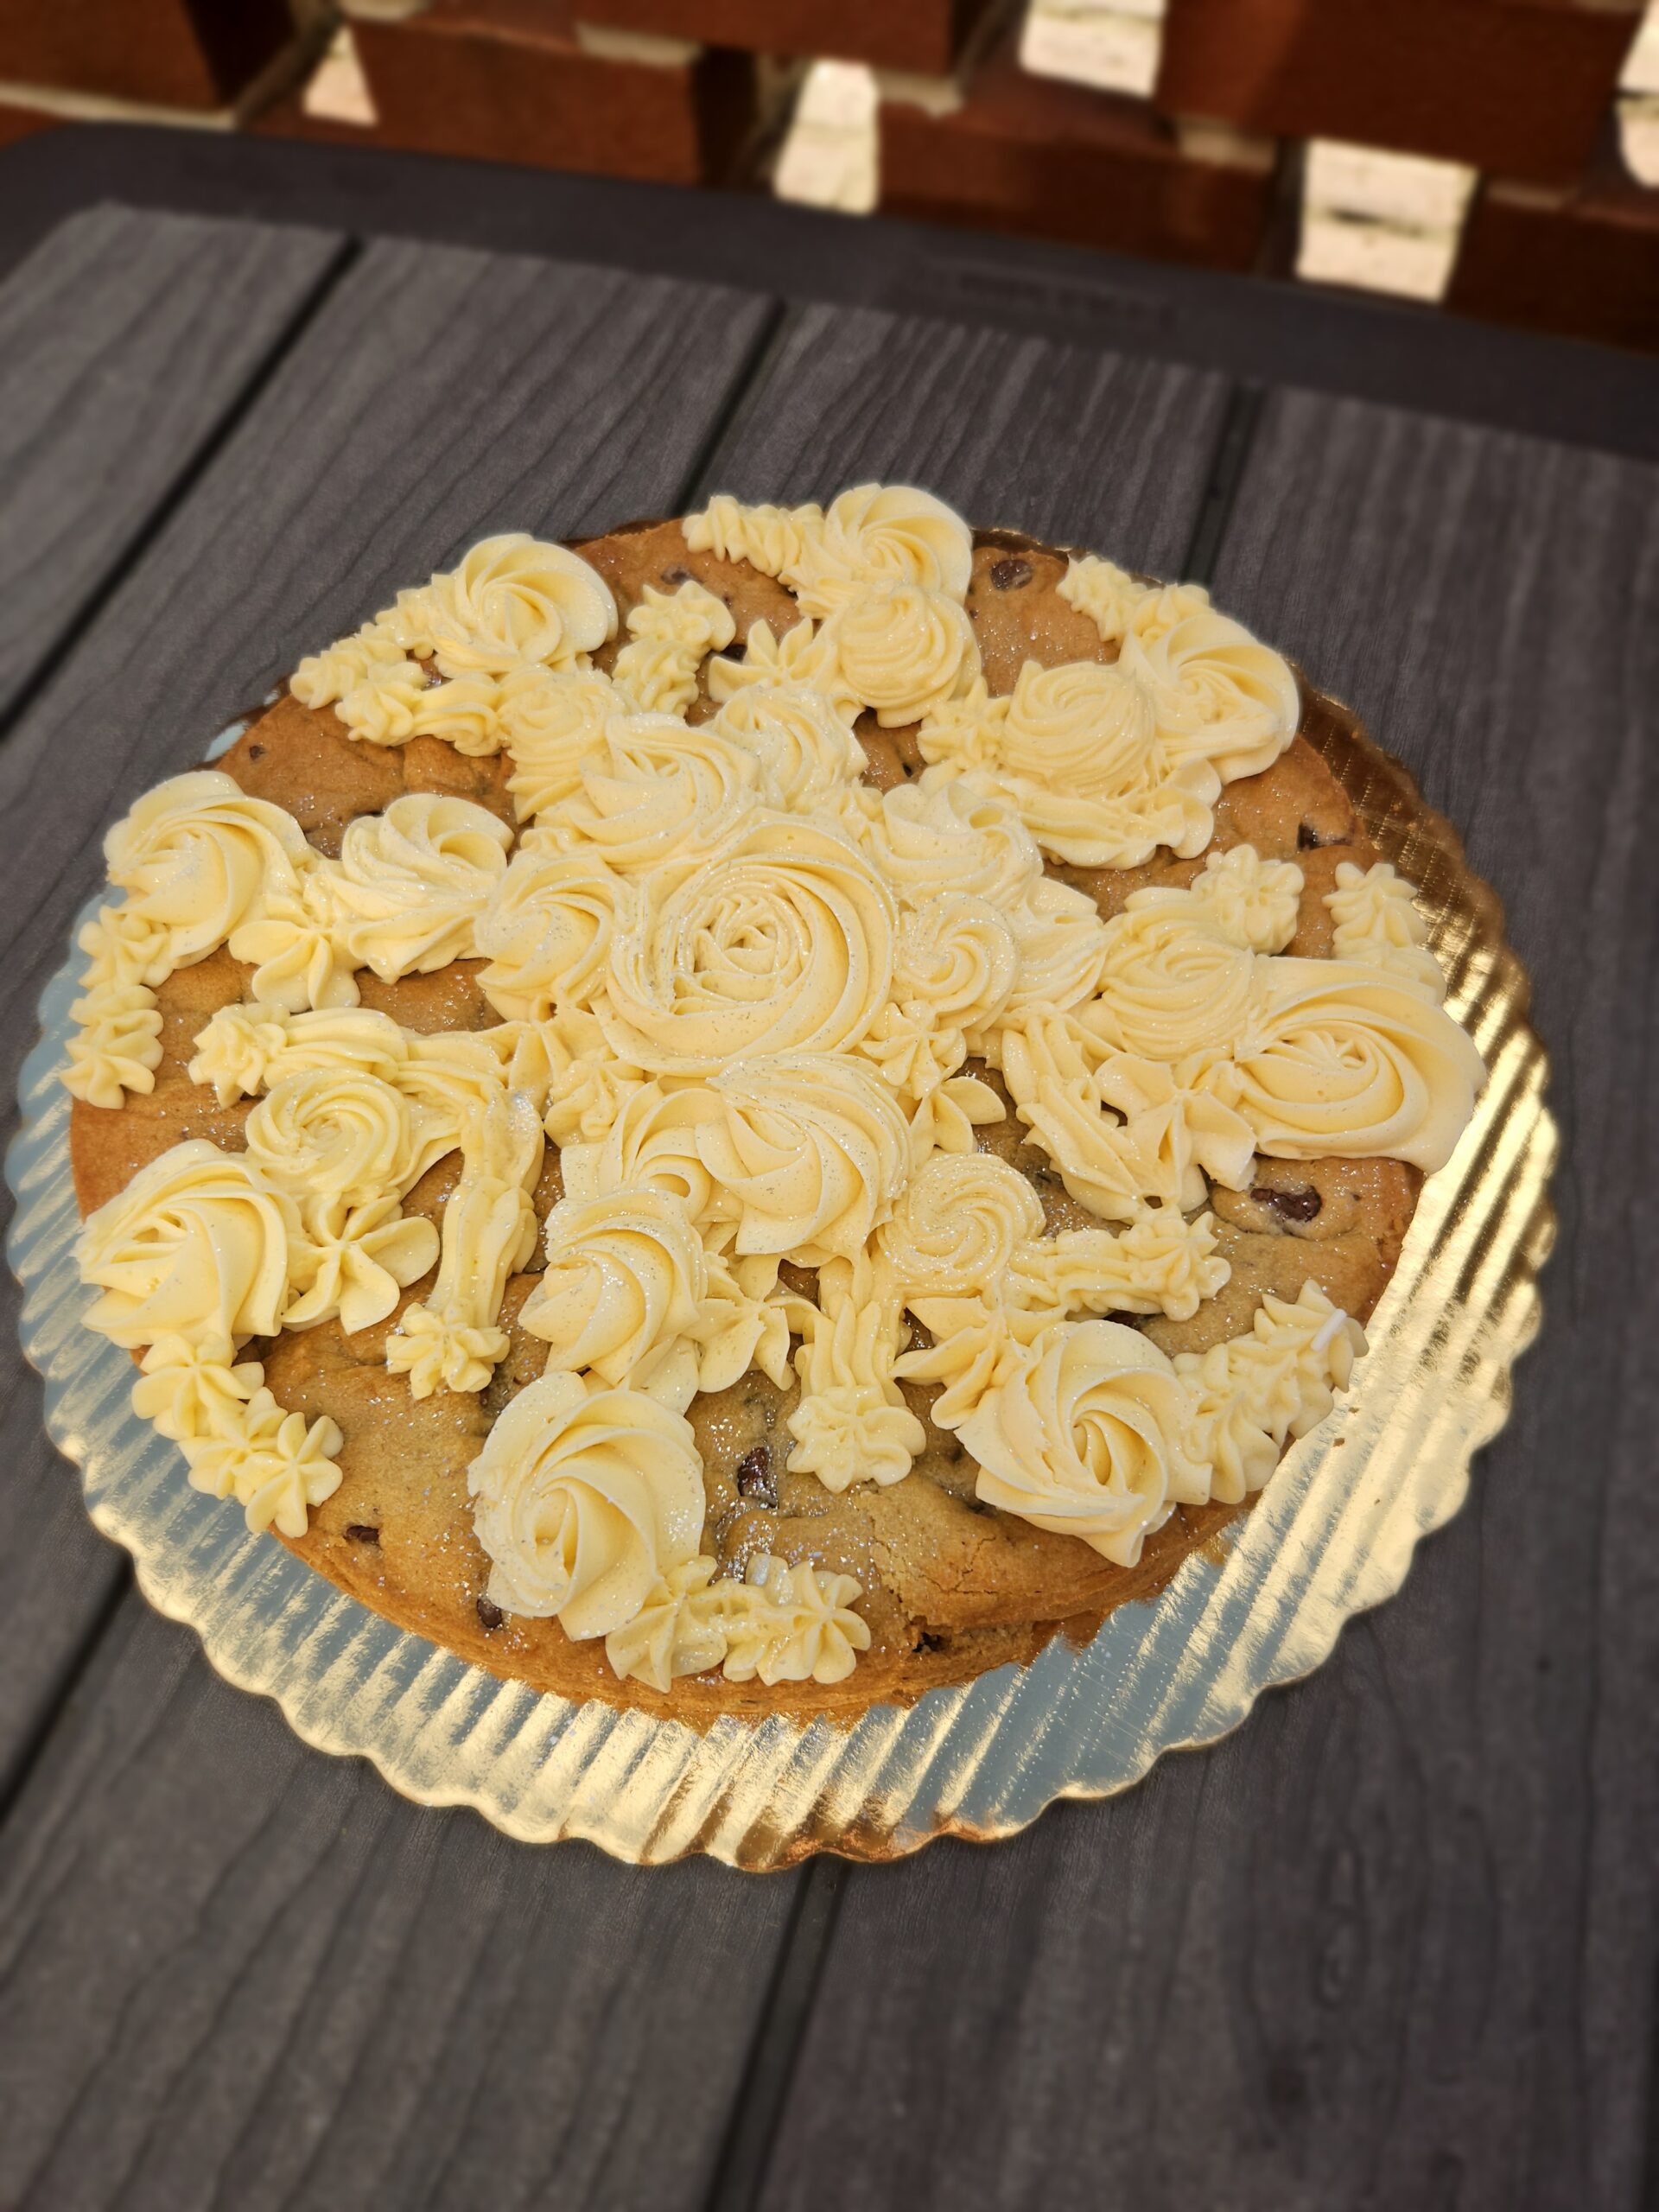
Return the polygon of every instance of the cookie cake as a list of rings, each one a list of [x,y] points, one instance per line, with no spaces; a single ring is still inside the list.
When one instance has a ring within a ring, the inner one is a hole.
[[[1281,1456],[1349,1387],[1421,1185],[1451,1155],[1484,1079],[1412,900],[1300,728],[1308,703],[1288,663],[1188,587],[965,523],[924,490],[861,486],[823,508],[711,505],[571,547],[499,535],[309,659],[220,759],[148,791],[105,840],[111,896],[90,923],[67,1068],[88,1325],[133,1354],[135,1410],[181,1446],[184,1473],[376,1611],[504,1677],[706,1724],[723,1713],[850,1713],[1032,1656],[1160,1587],[1262,1491]]]

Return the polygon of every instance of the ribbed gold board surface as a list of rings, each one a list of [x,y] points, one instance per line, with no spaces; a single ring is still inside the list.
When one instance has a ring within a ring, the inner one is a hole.
[[[375,1616],[187,1483],[181,1455],[130,1411],[130,1361],[82,1325],[67,1096],[59,1082],[78,963],[66,963],[42,997],[42,1037],[20,1080],[22,1126],[6,1163],[17,1207],[8,1249],[24,1289],[22,1347],[44,1377],[49,1433],[80,1470],[94,1522],[131,1553],[140,1587],[159,1611],[194,1627],[213,1664],[234,1684],[276,1698],[296,1732],[322,1751],[368,1757],[404,1794],[429,1804],[469,1803],[512,1836],[537,1842],[577,1835],[632,1863],[661,1863],[700,1849],[746,1869],[777,1868],[823,1848],[875,1860],[904,1854],[940,1834],[989,1839],[1018,1831],[1058,1796],[1097,1797],[1133,1784],[1166,1750],[1215,1740],[1243,1720],[1258,1694],[1320,1664],[1345,1621],[1400,1588],[1419,1537],[1448,1521],[1466,1496],[1471,1456],[1508,1415],[1511,1367],[1540,1325],[1536,1275],[1554,1237],[1548,1186],[1558,1141],[1546,1104],[1547,1056],[1528,1023],[1529,981],[1504,939],[1497,898],[1465,865],[1459,839],[1342,707],[1314,695],[1304,730],[1345,785],[1382,851],[1421,887],[1435,947],[1451,976],[1450,1007],[1480,1046],[1491,1080],[1452,1162],[1427,1184],[1395,1275],[1368,1329],[1372,1348],[1338,1413],[1289,1452],[1224,1558],[1195,1555],[1154,1603],[1121,1607],[1082,1649],[1058,1637],[1033,1663],[928,1694],[907,1711],[875,1707],[855,1725],[722,1720],[708,1732],[506,1684]]]

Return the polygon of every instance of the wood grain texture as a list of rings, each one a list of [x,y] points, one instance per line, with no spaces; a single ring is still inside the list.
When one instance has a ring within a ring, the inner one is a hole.
[[[942,1847],[906,1866],[853,1874],[761,2201],[768,2212],[816,2204],[832,2170],[842,2207],[991,2208],[1109,2203],[1240,2212],[1538,2212],[1638,2203],[1654,1966],[1652,1711],[1659,1575],[1649,1502],[1656,1417],[1653,1192],[1632,1165],[1654,1158],[1656,787],[1650,715],[1659,689],[1659,478],[1653,470],[1328,399],[1270,399],[1224,547],[1216,595],[1359,707],[1470,835],[1473,858],[1510,900],[1513,939],[1531,965],[1568,1149],[1558,1186],[1564,1236],[1545,1283],[1546,1330],[1518,1373],[1515,1420],[1479,1468],[1471,1508],[1421,1552],[1402,1596],[1350,1629],[1320,1674],[1263,1704],[1229,1743],[1166,1761],[1139,1790],[1097,1808],[1063,1808],[1005,1848]]]
[[[723,491],[756,500],[825,499],[849,485],[872,480],[915,482],[937,493],[976,524],[1024,530],[1055,543],[1091,543],[1161,575],[1178,569],[1192,530],[1226,402],[1227,379],[1214,373],[883,312],[808,306],[793,309],[698,487],[699,498]]]
[[[226,2205],[697,2203],[724,2128],[794,1885],[745,1885],[702,1865],[645,1877],[581,1850],[532,1855],[465,1815],[437,1817],[403,1805],[369,1770],[305,1751],[271,1709],[217,1683],[194,1641],[129,1599],[62,1713],[0,1838],[0,2202],[41,2207]],[[1,893],[15,954],[0,1018],[8,1084],[31,1034],[40,981],[62,957],[70,914],[99,879],[102,830],[138,789],[194,761],[214,729],[283,671],[494,527],[572,536],[677,504],[768,316],[759,300],[530,262],[400,246],[370,248],[340,283],[0,753],[0,793],[29,830],[31,869]],[[0,1491],[0,1554],[25,1584],[54,1570],[41,1533],[76,1485],[39,1436],[40,1391],[11,1356],[6,1398],[31,1448]],[[91,1577],[46,1586],[66,1648],[96,1619]],[[29,1618],[0,1613],[0,1682]]]
[[[0,993],[0,1081],[10,1096],[43,981],[65,957],[72,914],[100,880],[103,830],[140,789],[194,762],[214,731],[308,651],[348,628],[486,530],[513,525],[573,535],[674,502],[766,319],[763,304],[736,296],[522,261],[402,246],[371,248],[346,275],[258,402],[0,750],[0,807],[27,836],[31,866],[0,886],[0,920],[11,953]],[[0,1495],[0,1649],[18,1653],[0,1665],[0,1769],[57,1684],[84,1620],[105,1598],[111,1557],[86,1537],[79,1504],[41,1433],[39,1384],[22,1368],[10,1325],[0,1341],[0,1372],[17,1452]]]
[[[136,213],[109,206],[68,219],[0,287],[0,728],[121,567],[135,541],[220,426],[327,272],[340,243],[321,232]],[[18,1755],[66,1681],[87,1620],[108,1601],[122,1569],[116,1552],[99,1538],[41,1430],[39,1388],[16,1351],[19,1294],[9,1274],[0,1283],[0,1462],[9,1472],[0,1495],[0,1802]],[[45,888],[41,880],[10,879],[15,915]],[[29,1022],[20,1018],[13,1039],[26,1048]],[[26,836],[22,815],[12,816],[14,836]]]
[[[275,1707],[225,1686],[202,1663],[194,1637],[130,1599],[0,1848],[0,2201],[12,2212],[61,2212],[118,2204],[134,2212],[327,2212],[376,2205],[401,2212],[698,2207],[747,2052],[753,2004],[791,1903],[791,1883],[745,1879],[707,1861],[652,1872],[621,1867],[582,1845],[544,1852],[512,1843],[466,1812],[428,1813],[396,1798],[361,1762],[321,1758],[293,1738]]]
[[[318,232],[223,224],[105,207],[67,220],[0,288],[0,723],[74,617],[116,569],[136,533],[237,397],[333,259],[340,242]]]

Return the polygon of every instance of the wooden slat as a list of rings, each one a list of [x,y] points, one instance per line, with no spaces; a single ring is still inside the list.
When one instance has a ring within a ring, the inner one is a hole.
[[[29,2126],[0,2152],[0,2202],[153,2204],[321,2205],[351,2202],[696,2205],[725,2126],[797,1883],[740,1882],[706,1866],[630,1875],[577,1848],[518,1853],[472,1822],[403,1808],[369,1776],[299,1751],[270,1712],[215,1685],[189,1645],[128,1600],[0,1837],[0,2065],[23,2082]],[[490,271],[498,317],[455,356],[484,361],[513,344],[499,386],[481,373],[461,416],[400,351],[408,261],[373,256],[356,284],[385,276],[378,300],[338,296],[107,619],[64,680],[117,784],[100,817],[161,766],[117,679],[123,639],[155,639],[130,679],[150,702],[187,693],[172,726],[200,728],[305,647],[487,523],[517,519],[567,532],[674,503],[694,451],[678,365],[742,332],[732,302],[665,337],[661,301],[612,287],[607,314],[593,311],[574,278],[550,274],[579,346],[617,340],[569,412],[580,438],[552,413],[563,382],[510,277]],[[1091,414],[1103,533],[1135,558],[1165,557],[1189,527],[1222,398],[1215,381],[1174,373],[1191,397],[1192,457],[1170,460],[1189,512],[1121,494],[1144,435],[1164,424],[1168,386],[1099,359],[1049,355]],[[820,334],[809,404],[833,397],[851,421],[871,384],[952,358],[956,400],[997,448],[1012,405],[1043,379],[1029,350],[875,319],[855,323],[838,372],[836,333]],[[889,454],[871,439],[835,474],[933,463],[918,435],[925,410]],[[422,256],[421,327],[447,332],[459,318],[431,289],[448,257]],[[644,360],[664,382],[626,405],[617,385]],[[526,395],[512,369],[540,348],[546,389]],[[584,486],[615,454],[636,477]],[[377,375],[362,367],[365,332],[380,334]],[[248,520],[250,481],[278,504]],[[1071,436],[1057,419],[1047,439],[1057,457]],[[68,861],[91,870],[84,827]],[[777,423],[777,398],[750,425]]]
[[[103,207],[68,219],[0,287],[0,729],[114,576],[155,513],[213,440],[341,251],[341,242],[319,232],[219,223]],[[120,1571],[115,1554],[98,1538],[41,1433],[38,1386],[22,1378],[16,1348],[17,1288],[0,1277],[0,1608],[6,1659],[0,1669],[0,1796],[9,1766],[62,1680],[86,1621],[109,1597]],[[46,887],[11,877],[14,914]],[[15,814],[11,835],[20,844],[34,835]],[[26,1017],[17,1018],[13,1036],[26,1046]],[[6,1059],[8,1086],[16,1077],[16,1052]]]
[[[11,1096],[42,981],[64,957],[72,914],[100,880],[103,830],[140,789],[197,760],[207,738],[283,671],[486,530],[517,524],[566,536],[674,502],[767,318],[764,303],[736,295],[524,261],[401,245],[372,248],[350,271],[195,491],[0,750],[0,804],[28,846],[29,865],[0,884],[0,924],[10,956],[0,987],[0,1084]],[[86,1622],[105,1600],[117,1562],[89,1534],[72,1481],[41,1436],[40,1388],[16,1353],[16,1290],[0,1287],[0,1385],[10,1478],[0,1488],[0,1778],[62,1678]]]
[[[315,231],[226,225],[105,206],[68,219],[0,287],[0,724],[70,623],[113,571],[154,508],[213,431],[340,250],[340,241]]]
[[[740,1884],[707,1866],[636,1876],[580,1847],[539,1854],[513,1848],[469,1815],[430,1815],[402,1804],[368,1770],[304,1751],[272,1710],[217,1683],[189,1635],[156,1620],[125,1599],[0,1831],[0,2079],[23,2084],[0,2127],[0,2202],[51,2207],[614,2202],[695,2206],[716,2152],[795,1885]],[[70,912],[97,881],[102,828],[139,788],[197,758],[204,737],[282,671],[489,529],[516,524],[564,537],[676,505],[771,315],[755,298],[548,264],[399,246],[371,248],[350,271],[0,753],[0,787],[29,829],[30,866],[1,893],[16,963],[0,1000],[8,1077],[30,1031],[40,978],[61,958]],[[0,1563],[39,1573],[41,1501],[73,1496],[73,1478],[40,1445],[1,1491]],[[83,1594],[72,1585],[51,1594],[72,1626]],[[0,1682],[14,1663],[0,1610]],[[12,1389],[39,1422],[36,1389]]]
[[[1640,2189],[1654,1966],[1652,1694],[1659,1640],[1650,1493],[1659,1407],[1647,1164],[1656,1156],[1653,854],[1659,847],[1651,704],[1659,693],[1659,477],[1651,469],[1325,399],[1281,395],[1269,403],[1225,546],[1216,594],[1357,704],[1470,832],[1473,856],[1510,901],[1513,939],[1531,965],[1569,1150],[1558,1184],[1564,1236],[1545,1281],[1546,1330],[1518,1371],[1514,1421],[1479,1469],[1471,1508],[1421,1552],[1402,1596],[1346,1633],[1331,1662],[1306,1685],[1268,1699],[1229,1743],[1166,1761],[1140,1789],[1100,1808],[1061,1808],[1007,1847],[940,1847],[899,1870],[852,1876],[762,2199],[766,2212],[822,2203],[826,2174],[847,2212],[897,2204],[963,2212],[1074,2202],[1328,2212],[1334,2207],[1633,2207]]]
[[[753,1997],[792,1902],[789,1881],[745,1880],[705,1861],[665,1871],[626,1869],[579,1845],[546,1852],[512,1844],[467,1813],[427,1813],[394,1796],[364,1764],[308,1753],[270,1705],[226,1687],[202,1665],[193,1637],[132,1600],[101,1649],[74,1724],[62,1731],[0,1874],[0,2017],[5,2020],[0,2202],[19,2212],[120,2205],[129,2212],[325,2212],[369,2205],[475,2212],[476,2207],[698,2206],[746,2055]]]
[[[1192,532],[1224,415],[1227,380],[1208,372],[887,313],[810,306],[794,310],[698,489],[771,500],[825,498],[858,481],[914,481],[934,492],[978,524],[1025,530],[1056,543],[1096,542],[1118,557],[1163,575],[1178,570]]]

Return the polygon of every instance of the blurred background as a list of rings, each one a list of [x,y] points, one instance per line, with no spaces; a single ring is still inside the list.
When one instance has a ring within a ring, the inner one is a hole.
[[[1467,315],[1659,352],[1659,7],[1634,0],[0,0],[0,142],[37,130],[148,120],[762,193],[861,215],[875,211],[1406,297]]]

